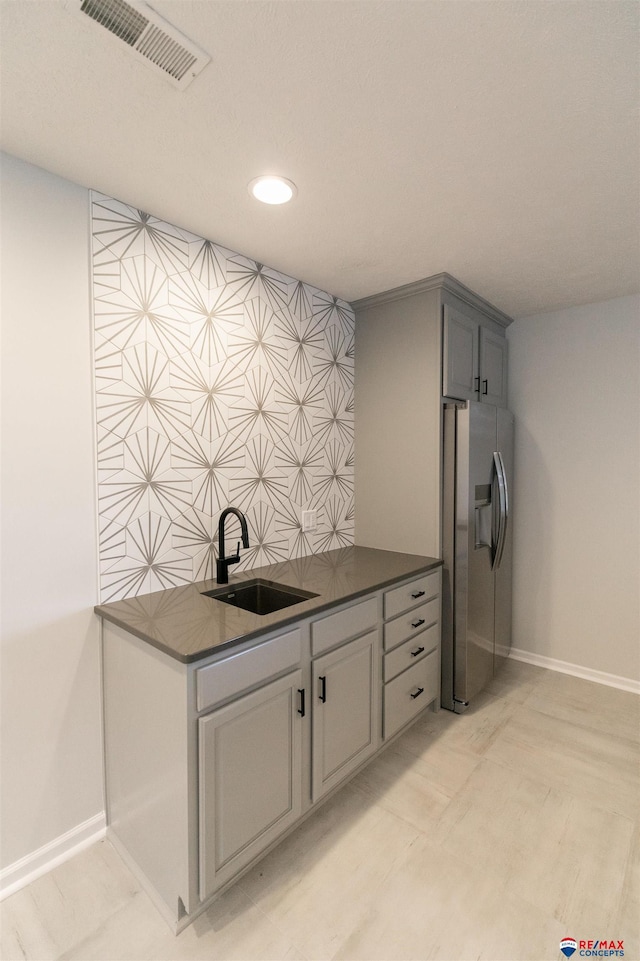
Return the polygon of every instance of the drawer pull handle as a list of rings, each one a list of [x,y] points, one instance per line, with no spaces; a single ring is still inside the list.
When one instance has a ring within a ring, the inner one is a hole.
[[[410,595],[413,599],[417,599],[425,595],[426,592],[423,590],[419,590],[421,591],[414,592]]]
[[[298,714],[300,714],[303,718],[305,715],[305,689],[298,689],[298,693],[300,696],[300,706],[298,710]]]
[[[417,656],[425,651],[425,648],[422,646],[415,651],[411,652],[411,656],[413,657],[417,657]]]
[[[418,692],[413,693],[410,695],[412,699],[416,699],[418,697],[424,692],[424,688],[420,688],[416,691]]]
[[[416,621],[412,622],[411,623],[412,628],[416,628],[424,624],[425,623],[425,619],[421,618]]]
[[[319,676],[320,686],[320,691],[319,698],[324,704],[326,701],[326,676]]]

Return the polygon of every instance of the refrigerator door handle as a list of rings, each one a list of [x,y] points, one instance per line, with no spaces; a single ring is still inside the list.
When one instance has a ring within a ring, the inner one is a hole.
[[[492,565],[492,570],[497,570],[501,562],[506,539],[507,527],[509,516],[509,505],[507,481],[502,456],[500,452],[494,452],[494,463],[498,488],[499,508],[498,535],[497,533],[496,547]]]

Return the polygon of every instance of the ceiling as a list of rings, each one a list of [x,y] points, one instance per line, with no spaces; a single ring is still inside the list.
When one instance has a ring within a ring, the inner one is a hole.
[[[446,270],[513,317],[635,293],[640,289],[639,3],[633,2],[502,0],[280,0],[152,0],[152,7],[211,55],[211,62],[184,92],[177,90],[161,75],[133,57],[127,45],[77,11],[81,0],[0,0],[1,149],[78,183],[101,191],[350,301]],[[298,184],[298,198],[286,207],[264,207],[248,195],[247,182],[264,172],[282,174]]]

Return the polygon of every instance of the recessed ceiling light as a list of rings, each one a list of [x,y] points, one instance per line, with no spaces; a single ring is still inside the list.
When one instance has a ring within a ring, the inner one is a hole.
[[[262,202],[274,205],[286,203],[292,199],[297,192],[297,187],[293,182],[284,178],[277,176],[267,175],[256,178],[249,183],[248,188],[251,195]]]

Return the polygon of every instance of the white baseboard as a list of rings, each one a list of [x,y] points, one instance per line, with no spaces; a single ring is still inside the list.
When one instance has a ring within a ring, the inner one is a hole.
[[[510,651],[510,656],[515,659],[527,663],[595,682],[640,695],[640,681],[600,671],[519,649],[513,648]]]
[[[28,855],[10,865],[0,872],[0,902],[4,899],[104,837],[106,833],[106,820],[104,811],[99,813]]]

